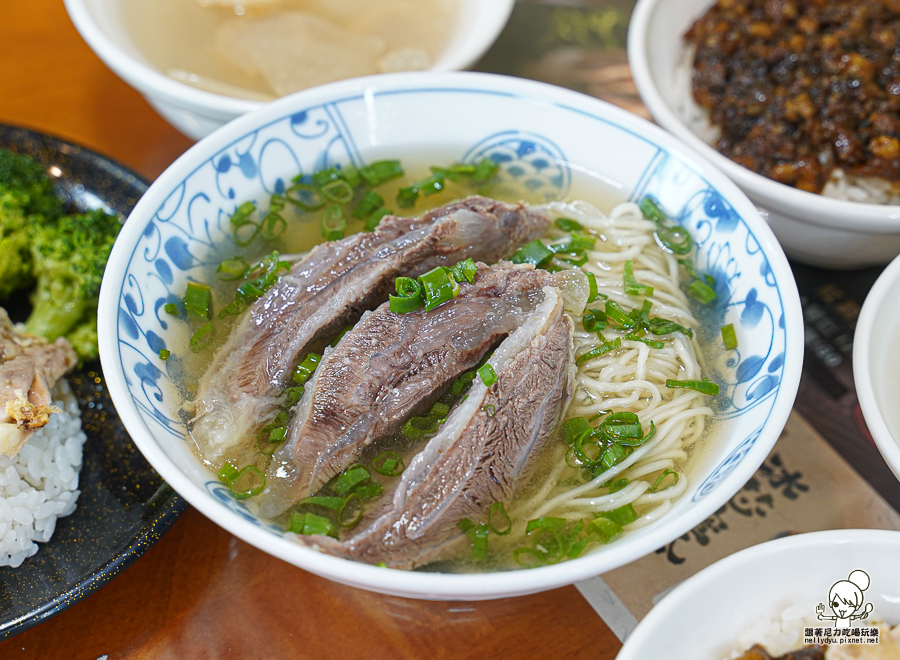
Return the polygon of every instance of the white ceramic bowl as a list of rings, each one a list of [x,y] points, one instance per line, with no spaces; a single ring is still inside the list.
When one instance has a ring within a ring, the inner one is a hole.
[[[815,618],[817,604],[824,603],[826,616],[832,616],[828,603],[830,589],[836,582],[847,579],[852,571],[863,570],[869,576],[870,585],[863,593],[864,603],[873,603],[873,612],[892,625],[900,624],[900,573],[897,569],[897,558],[900,554],[900,532],[881,530],[832,530],[798,535],[770,541],[744,550],[719,561],[686,580],[659,602],[637,626],[620,651],[617,660],[653,660],[660,658],[675,660],[723,660],[740,648],[739,637],[767,618],[778,622],[783,612],[791,607],[792,614]],[[835,622],[823,621],[817,624],[824,627]]]
[[[131,41],[122,21],[120,5],[124,0],[64,0],[67,11],[78,32],[104,63],[126,82],[140,92],[163,117],[184,134],[194,139],[200,139],[234,118],[262,107],[262,102],[212,93],[172,79],[154,67]],[[466,69],[477,61],[498,37],[514,8],[515,0],[460,0],[460,10],[454,32],[445,49],[431,67],[431,71],[449,71]]]
[[[639,0],[632,15],[628,35],[628,60],[639,94],[653,117],[659,124],[698,151],[726,173],[767,216],[768,221],[787,254],[799,261],[829,268],[850,268],[887,263],[900,252],[900,206],[870,204],[837,200],[804,191],[773,181],[735,163],[698,137],[677,115],[678,99],[685,95],[677,87],[680,78],[675,72],[685,48],[683,36],[690,26],[714,4],[714,0]]]
[[[772,448],[789,414],[799,382],[803,350],[801,309],[793,277],[780,247],[752,204],[726,177],[670,135],[636,116],[584,95],[523,79],[472,73],[399,74],[346,81],[301,92],[234,121],[191,148],[152,184],[121,232],[105,274],[99,310],[101,357],[116,407],[137,445],[162,476],[197,509],[242,539],[274,555],[328,578],[381,592],[429,598],[476,599],[522,594],[552,588],[592,576],[652,552],[702,521],[744,484]],[[326,556],[282,538],[280,531],[255,519],[189,451],[178,412],[182,403],[157,352],[175,344],[176,328],[161,310],[164,304],[182,296],[189,276],[201,277],[201,265],[215,244],[230,240],[229,216],[245,199],[264,198],[300,170],[307,173],[334,163],[362,163],[410,154],[471,162],[486,156],[502,164],[502,176],[515,178],[550,197],[570,195],[575,181],[588,176],[598,195],[625,201],[652,194],[693,233],[699,247],[698,266],[717,277],[723,294],[710,312],[714,326],[734,323],[740,345],[728,361],[719,361],[727,380],[716,402],[718,423],[705,451],[699,455],[688,490],[663,519],[580,559],[530,570],[480,575],[455,575],[387,570]]]
[[[853,356],[853,372],[857,395],[866,424],[884,458],[896,476],[900,480],[900,355],[894,343],[900,330],[900,258],[896,258],[881,274],[867,296],[858,319],[854,335]]]

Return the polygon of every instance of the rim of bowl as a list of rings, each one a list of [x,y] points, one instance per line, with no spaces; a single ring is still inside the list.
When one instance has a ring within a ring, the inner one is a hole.
[[[872,437],[883,457],[897,478],[900,479],[900,442],[894,438],[884,418],[875,396],[872,371],[870,367],[870,354],[873,334],[876,330],[875,323],[877,315],[884,305],[887,295],[895,289],[900,279],[900,257],[893,260],[879,276],[866,297],[860,312],[854,337],[852,358],[853,374],[858,399],[863,416]]]
[[[157,444],[128,393],[118,354],[117,314],[121,285],[128,263],[127,252],[142,233],[146,223],[127,221],[113,250],[101,289],[98,326],[101,359],[115,404],[140,450],[169,484],[202,513],[227,530],[261,550],[333,580],[389,594],[436,599],[484,599],[528,594],[580,581],[644,556],[703,521],[749,479],[770,451],[789,417],[799,384],[803,351],[803,324],[799,296],[788,262],[772,231],[740,189],[712,165],[673,136],[636,115],[590,96],[544,83],[501,75],[470,72],[407,72],[340,81],[292,94],[224,125],[186,151],[158,177],[136,207],[131,217],[152,216],[183,177],[234,141],[253,130],[288,115],[297,108],[324,102],[337,96],[393,90],[466,89],[487,89],[537,104],[550,105],[607,119],[667,148],[703,176],[724,195],[745,220],[753,224],[753,231],[779,285],[786,328],[786,358],[782,379],[765,428],[740,464],[707,496],[677,517],[664,517],[655,523],[653,532],[628,542],[628,538],[580,558],[534,569],[477,574],[443,574],[387,569],[333,557],[261,530],[213,499],[208,493],[188,479]]]
[[[656,8],[663,0],[638,0],[633,11],[627,34],[627,52],[629,64],[638,93],[653,117],[661,126],[684,141],[721,169],[741,187],[753,200],[775,212],[787,212],[801,217],[804,222],[840,230],[879,234],[900,232],[900,205],[886,205],[840,200],[801,190],[779,183],[739,165],[705,142],[680,120],[662,97],[651,73],[647,55],[649,26]],[[852,226],[847,220],[852,219]]]
[[[172,79],[155,68],[137,59],[117,45],[97,23],[85,0],[63,0],[70,19],[82,38],[110,69],[126,81],[140,80],[156,94],[175,104],[186,104],[199,108],[204,108],[224,117],[256,111],[268,102],[238,98],[201,89]],[[427,71],[450,71],[469,67],[488,50],[505,27],[514,8],[516,0],[491,0],[491,3],[482,3],[485,18],[478,28],[485,30],[478,48],[458,49],[449,53],[445,52],[438,60],[436,66]]]
[[[682,582],[656,604],[638,625],[624,643],[616,660],[630,660],[644,657],[638,655],[647,639],[653,636],[658,626],[674,613],[683,611],[684,602],[699,592],[715,593],[717,583],[722,577],[746,568],[761,559],[775,558],[782,553],[794,549],[805,549],[810,556],[816,556],[821,548],[860,543],[895,545],[900,551],[900,532],[880,529],[840,529],[804,533],[768,541],[746,548],[717,561]]]

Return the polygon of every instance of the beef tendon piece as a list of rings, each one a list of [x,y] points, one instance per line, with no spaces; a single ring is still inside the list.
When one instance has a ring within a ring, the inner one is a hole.
[[[419,218],[385,217],[375,232],[366,232],[317,246],[250,308],[215,356],[198,385],[198,397],[188,406],[193,415],[190,432],[207,459],[217,461],[227,447],[253,436],[256,430],[274,417],[297,362],[312,343],[322,341],[386,300],[398,276],[415,277],[438,266],[450,266],[467,258],[494,263],[544,232],[550,223],[549,215],[521,204],[511,205],[478,196],[430,211]]]
[[[522,323],[527,315],[543,297],[542,287],[555,282],[555,276],[526,264],[500,263],[492,268],[480,263],[472,284],[462,282],[458,296],[430,311],[420,308],[408,313],[394,314],[386,303],[366,316],[323,359],[297,407],[286,445],[277,452],[269,473],[272,486],[264,495],[261,515],[273,518],[303,496],[311,495],[331,478],[358,459],[361,451],[377,439],[394,433],[412,413],[432,403],[458,375],[478,365],[487,352]],[[290,478],[275,479],[276,473]]]
[[[489,361],[498,379],[488,387],[477,377],[466,398],[453,409],[443,427],[410,462],[391,494],[363,522],[361,528],[343,541],[323,536],[296,536],[299,542],[333,555],[369,563],[409,569],[468,553],[468,538],[457,525],[462,518],[483,519],[494,502],[509,502],[518,486],[533,472],[534,464],[557,429],[573,390],[575,376],[573,339],[574,323],[563,311],[563,302],[555,288],[545,287],[543,300],[513,333],[501,343]]]

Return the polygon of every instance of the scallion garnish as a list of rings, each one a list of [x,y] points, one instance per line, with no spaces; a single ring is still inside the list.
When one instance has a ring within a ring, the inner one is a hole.
[[[666,388],[686,388],[695,390],[703,394],[714,396],[719,394],[719,386],[705,376],[702,380],[680,380],[668,379],[666,382]]]
[[[266,476],[261,470],[254,465],[248,465],[238,471],[231,480],[227,482],[231,491],[235,498],[240,500],[249,498],[257,495],[262,492],[266,484]]]
[[[475,182],[483,182],[487,181],[495,176],[499,170],[499,163],[496,162],[487,158],[485,158],[476,163],[474,171],[472,174],[472,180]]]
[[[668,220],[667,216],[660,208],[656,200],[649,196],[645,196],[638,205],[645,218],[658,222],[664,222]]]
[[[489,387],[498,381],[498,378],[493,368],[489,363],[486,363],[478,369],[477,373],[486,387]]]
[[[665,335],[675,332],[679,332],[692,339],[693,335],[692,330],[681,325],[673,321],[656,317],[649,320],[649,331],[655,335]]]
[[[300,386],[306,383],[313,374],[318,366],[322,358],[320,354],[312,352],[305,356],[303,360],[297,366],[292,377],[292,381]]]
[[[684,255],[689,254],[693,246],[692,236],[687,230],[679,226],[660,226],[656,230],[655,235],[659,243],[673,253],[679,255]]]
[[[415,206],[418,200],[419,190],[414,185],[400,188],[397,194],[396,199],[397,205],[401,208],[411,208]]]
[[[624,264],[624,284],[625,292],[630,295],[643,296],[652,296],[654,290],[652,286],[639,283],[634,274],[632,260],[626,260]]]
[[[337,537],[337,533],[333,524],[328,518],[308,512],[304,513],[295,513],[291,515],[291,520],[288,531],[301,535],[321,535]]]
[[[532,264],[536,267],[540,267],[546,264],[553,258],[554,254],[541,240],[534,240],[521,248],[514,254],[510,257],[510,261],[517,264],[526,263]]]
[[[459,262],[451,268],[451,274],[457,282],[461,283],[465,280],[473,284],[477,270],[477,266],[472,258],[467,259]]]
[[[492,404],[485,404],[482,409],[484,411],[488,418],[492,418],[496,413],[496,407]]]
[[[600,513],[599,517],[608,518],[617,524],[622,527],[635,521],[639,517],[632,504],[629,503],[614,510]]]
[[[377,456],[372,462],[372,468],[380,474],[387,476],[399,476],[405,469],[405,464],[402,458],[397,452],[391,451],[385,451]]]
[[[256,209],[256,205],[252,202],[248,201],[240,205],[231,216],[230,221],[233,228],[233,240],[239,246],[244,247],[250,244],[256,237],[260,229],[259,224],[253,221],[250,217]]]
[[[450,300],[455,296],[458,291],[458,283],[451,277],[449,269],[439,266],[418,277],[422,290],[422,295],[426,311],[430,311],[441,304]]]
[[[405,173],[399,160],[387,160],[375,162],[359,169],[359,175],[369,186],[376,187],[388,181],[400,177]]]
[[[192,336],[189,341],[189,347],[192,352],[199,352],[209,347],[212,343],[215,337],[215,328],[212,323],[208,323],[199,327]]]
[[[184,307],[189,317],[208,319],[212,317],[212,295],[210,286],[189,280],[183,301]]]
[[[663,480],[669,475],[673,475],[674,479],[671,485],[666,488],[674,487],[678,482],[679,478],[679,474],[674,470],[667,468],[657,477],[653,485],[648,490],[648,492],[653,493],[660,491],[660,486]]]
[[[345,204],[351,202],[354,196],[354,192],[350,185],[345,181],[341,179],[337,179],[326,184],[320,187],[321,194],[329,201],[338,204]]]
[[[180,316],[180,310],[177,304],[173,303],[168,303],[164,305],[164,310],[169,314],[173,316]]]
[[[624,488],[630,483],[628,478],[622,478],[609,482],[605,485],[609,490],[610,494],[620,491]]]
[[[321,221],[322,236],[329,241],[334,241],[343,238],[347,223],[340,205],[336,204],[331,204],[324,210]]]
[[[599,346],[583,354],[576,359],[576,365],[580,366],[586,362],[597,357],[601,356],[614,350],[620,349],[622,346],[622,339],[618,337],[610,341],[605,342]]]
[[[219,279],[225,281],[231,281],[243,278],[250,268],[249,263],[242,257],[238,256],[223,260],[217,267],[216,272]]]
[[[728,324],[721,327],[721,333],[725,349],[730,350],[737,348],[738,343],[733,324]]]
[[[574,220],[560,217],[554,221],[555,226],[563,231],[568,232],[583,231],[583,226],[578,222]]]
[[[469,537],[473,545],[472,558],[476,560],[482,560],[487,557],[488,541],[488,536],[490,529],[487,524],[481,523],[476,525],[468,519],[463,519],[458,522],[459,529]]]
[[[512,528],[512,522],[502,502],[496,502],[489,508],[488,521],[488,526],[491,532],[500,535],[504,535],[509,534]]]
[[[297,505],[310,505],[319,506],[336,511],[340,511],[344,504],[347,498],[331,496],[311,496],[299,501]]]
[[[657,349],[661,349],[666,345],[660,341],[653,340],[644,336],[643,328],[630,333],[623,338],[626,340],[635,341],[639,341],[652,348]]]
[[[589,288],[589,293],[588,297],[587,304],[594,302],[597,298],[599,293],[598,287],[594,273],[587,271],[583,271],[588,278]]]
[[[370,479],[371,475],[365,466],[357,464],[343,471],[336,479],[331,487],[333,491],[339,495],[344,495],[360,484]]]
[[[422,287],[416,279],[407,277],[398,277],[395,282],[395,287],[397,295],[389,295],[389,308],[392,313],[399,314],[407,313],[416,310],[422,303]]]
[[[160,359],[164,361],[168,360],[171,355],[171,352],[167,349],[163,348],[162,350],[161,348],[158,354]]]
[[[416,440],[432,434],[436,432],[440,423],[437,418],[429,417],[411,417],[401,426],[401,431],[404,436],[411,439]]]
[[[600,332],[606,328],[607,324],[607,318],[605,312],[601,310],[593,310],[587,309],[582,318],[582,324],[586,332]]]
[[[691,282],[686,288],[687,293],[700,302],[704,304],[708,304],[714,301],[717,297],[715,290],[708,284],[698,279]]]

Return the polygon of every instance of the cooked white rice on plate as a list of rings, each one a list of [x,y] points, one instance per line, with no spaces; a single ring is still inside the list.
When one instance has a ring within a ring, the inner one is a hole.
[[[57,518],[69,515],[74,512],[79,494],[78,483],[82,462],[82,452],[86,436],[81,427],[80,413],[76,399],[65,381],[61,380],[54,389],[53,402],[62,412],[52,414],[48,424],[33,434],[14,458],[0,457],[0,566],[19,567],[25,559],[38,552],[37,542],[47,542],[55,530]]]

